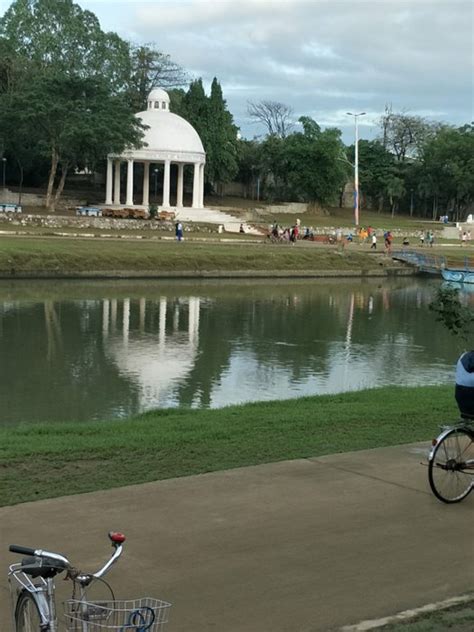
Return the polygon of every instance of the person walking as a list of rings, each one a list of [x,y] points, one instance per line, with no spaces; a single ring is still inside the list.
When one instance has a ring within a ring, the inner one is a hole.
[[[425,240],[425,236],[424,231],[421,231],[420,234],[420,246],[423,247],[424,245]]]
[[[371,241],[372,241],[371,245],[371,249],[377,250],[377,237],[375,231],[373,231],[371,237]]]
[[[182,223],[178,221],[176,224],[176,240],[180,242],[181,241],[183,240],[183,227]]]

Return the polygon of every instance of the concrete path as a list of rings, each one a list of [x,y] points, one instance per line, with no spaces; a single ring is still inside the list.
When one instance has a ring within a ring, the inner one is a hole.
[[[251,467],[15,506],[0,508],[0,632],[9,632],[6,565],[16,557],[6,553],[9,542],[60,551],[82,568],[95,570],[109,553],[107,530],[122,530],[129,536],[124,555],[109,576],[120,597],[157,596],[173,602],[169,632],[310,632],[335,630],[341,626],[394,613],[472,590],[474,577],[473,515],[474,493],[459,505],[446,506],[435,500],[427,486],[427,469],[419,464],[426,453],[426,444],[389,448]],[[60,582],[60,597],[66,582]]]

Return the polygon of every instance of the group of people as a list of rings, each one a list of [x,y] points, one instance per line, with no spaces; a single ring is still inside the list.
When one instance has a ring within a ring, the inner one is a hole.
[[[430,247],[433,247],[434,243],[434,234],[432,230],[428,230],[430,231],[420,231],[419,238],[420,242],[420,246],[422,246],[423,247],[426,242]]]
[[[359,243],[370,243],[370,250],[377,250],[377,246],[378,240],[376,231],[373,227],[369,226],[367,228],[363,227],[359,228],[358,235]],[[383,233],[385,251],[390,255],[392,246],[393,236],[391,231],[389,229]]]
[[[308,239],[311,232],[312,237],[312,229],[306,228],[305,227],[303,235],[301,235],[301,230],[300,221],[298,218],[293,226],[284,228],[275,221],[271,227],[270,235],[273,240],[278,241],[286,241],[290,243],[295,243],[298,238]]]

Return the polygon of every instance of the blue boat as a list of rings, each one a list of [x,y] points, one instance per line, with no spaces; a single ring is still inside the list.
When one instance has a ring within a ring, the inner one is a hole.
[[[465,283],[474,284],[474,270],[466,269],[456,269],[442,268],[441,271],[442,276],[445,281],[461,283]]]

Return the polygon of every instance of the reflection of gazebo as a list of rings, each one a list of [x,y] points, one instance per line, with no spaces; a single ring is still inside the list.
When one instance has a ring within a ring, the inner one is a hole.
[[[108,156],[105,205],[121,205],[120,175],[122,161],[127,163],[126,193],[124,202],[126,206],[133,206],[134,163],[144,163],[142,206],[149,206],[150,174],[150,164],[164,163],[162,209],[170,208],[171,164],[177,164],[176,207],[183,207],[184,164],[192,164],[194,168],[192,208],[203,208],[205,152],[199,136],[194,128],[183,118],[169,111],[170,98],[164,90],[157,88],[150,93],[147,103],[147,110],[136,115],[149,128],[144,131],[144,146],[136,150],[132,149],[124,151],[120,156],[112,154]]]

